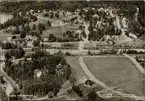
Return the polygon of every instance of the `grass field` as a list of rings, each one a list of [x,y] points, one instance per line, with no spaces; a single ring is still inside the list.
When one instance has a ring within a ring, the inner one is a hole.
[[[63,37],[63,32],[65,32],[69,30],[72,30],[70,31],[79,29],[79,25],[75,25],[77,24],[73,25],[69,24],[63,25],[63,29],[61,26],[55,27],[50,27],[52,28],[48,27],[48,26],[47,22],[49,18],[45,17],[41,17],[43,18],[37,18],[39,19],[35,22],[31,22],[30,24],[30,28],[32,28],[32,27],[35,23],[36,26],[40,23],[45,25],[46,29],[43,33],[42,37],[46,37],[50,35],[48,34],[52,34],[58,37],[62,37],[61,38]],[[50,19],[50,21],[53,20],[53,22],[59,21],[60,20],[61,22],[62,19]]]
[[[64,28],[60,27],[62,26],[56,27],[47,28],[47,30],[43,32],[43,33],[42,37],[46,37],[50,35],[48,34],[52,34],[58,37],[64,38],[63,37],[63,33],[67,31],[74,31],[78,29],[79,29],[79,25],[75,25],[67,24],[62,27]]]
[[[98,57],[100,58],[94,57],[84,57],[84,62],[87,66],[88,68],[95,77],[103,82],[107,85],[111,87],[116,87],[118,89],[122,89],[124,92],[131,93],[142,96],[144,96],[145,92],[144,94],[145,88],[144,89],[145,80],[142,74],[138,71],[133,63],[128,58],[124,57]]]
[[[77,80],[82,80],[84,78],[88,78],[88,76],[87,76],[78,62],[79,56],[77,57],[76,57],[69,56],[65,57],[68,63],[68,65],[69,63],[72,68],[73,73]]]

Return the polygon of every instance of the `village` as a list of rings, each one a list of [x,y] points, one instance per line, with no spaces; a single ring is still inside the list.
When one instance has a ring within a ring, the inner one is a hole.
[[[0,72],[1,80],[0,86],[2,93],[0,93],[0,101],[7,100],[70,100],[109,101],[116,100],[114,101],[135,100],[145,100],[145,98],[143,90],[145,74],[144,70],[145,68],[145,49],[144,26],[142,22],[138,21],[138,16],[140,13],[142,6],[145,2],[141,2],[139,7],[132,3],[128,4],[128,8],[123,8],[122,6],[118,6],[115,1],[110,4],[103,2],[79,1],[74,2],[64,1],[46,1],[42,2],[26,1],[13,2],[3,1],[0,6],[1,10],[0,21],[0,49],[1,65]],[[8,18],[4,20],[2,17],[6,11],[11,12]],[[134,7],[134,9],[130,11],[129,7]],[[129,11],[124,13],[124,9],[127,10]],[[125,3],[120,1],[125,6]]]

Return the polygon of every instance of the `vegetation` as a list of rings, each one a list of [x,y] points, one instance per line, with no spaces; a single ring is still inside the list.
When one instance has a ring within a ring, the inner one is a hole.
[[[94,89],[92,92],[91,92],[87,95],[88,97],[88,101],[105,101],[100,97],[99,96],[95,91]]]
[[[17,80],[20,82],[24,81],[23,82],[24,92],[26,94],[31,94],[41,96],[45,95],[50,91],[52,91],[56,97],[57,92],[59,92],[59,88],[60,90],[62,84],[67,80],[68,80],[71,74],[71,70],[69,65],[66,62],[61,52],[55,53],[57,54],[52,55],[44,51],[41,51],[39,50],[34,53],[33,52],[32,57],[31,55],[32,61],[21,61],[17,64],[14,63],[10,64],[7,61],[6,64],[6,70],[5,70],[8,74],[10,76],[15,80]],[[35,72],[36,70],[41,70],[42,72],[42,76],[41,74],[40,78],[37,78]]]
[[[28,19],[22,17],[18,14],[14,14],[12,19],[7,20],[2,26],[4,27],[2,28],[8,28],[10,26],[14,26],[18,27],[20,25],[25,25],[28,21]]]
[[[133,50],[134,49],[131,50],[130,48],[129,50],[125,50],[121,52],[123,53],[130,54],[145,54],[145,52],[141,51]]]
[[[80,88],[78,87],[80,86],[76,86],[74,85],[72,86],[72,90],[74,90],[79,96],[83,97],[83,94]]]
[[[39,46],[40,44],[40,40],[38,39],[36,40],[34,40],[33,43],[34,46]]]
[[[46,30],[46,29],[45,25],[44,25],[40,23],[38,25],[38,29],[42,31],[45,30]]]
[[[102,81],[106,84],[110,86],[116,85],[118,87],[115,89],[122,89],[122,91],[138,95],[144,95],[144,93],[142,89],[142,86],[145,86],[141,83],[145,81],[143,80],[138,80],[139,78],[143,77],[141,73],[137,71],[135,66],[129,58],[123,57],[108,56],[106,57],[87,57],[83,58],[83,60],[86,65],[92,74],[98,79]],[[130,80],[133,79],[133,81],[127,81]],[[130,75],[127,74],[130,73]],[[125,84],[123,83],[126,82]],[[106,75],[103,75],[104,74]]]
[[[24,56],[25,54],[25,50],[24,52],[23,48],[19,47],[18,49],[12,49],[6,52],[5,56],[6,60],[10,60],[8,59],[12,58],[13,55],[16,59],[18,59]]]

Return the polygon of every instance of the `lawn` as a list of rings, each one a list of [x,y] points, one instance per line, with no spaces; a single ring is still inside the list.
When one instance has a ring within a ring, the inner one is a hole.
[[[46,37],[50,35],[48,34],[52,34],[58,37],[64,38],[63,37],[63,33],[67,31],[75,31],[79,29],[79,25],[75,25],[68,24],[64,25],[62,26],[64,27],[58,26],[60,27],[55,27],[47,28],[47,30],[43,32],[43,33],[42,37]]]
[[[144,87],[145,79],[143,79],[143,75],[138,71],[133,63],[128,58],[124,57],[84,57],[84,62],[87,66],[88,68],[95,77],[103,82],[107,85],[112,87],[116,87],[118,89],[122,89],[124,92],[131,93],[142,96],[144,96],[145,93],[143,92],[145,91]]]
[[[69,30],[71,31],[75,31],[75,30],[79,29],[79,25],[75,24],[74,25],[68,24],[62,26],[64,27],[60,26],[56,27],[52,27],[50,28],[47,23],[48,19],[50,20],[50,22],[54,21],[52,22],[62,21],[62,19],[52,19],[46,18],[48,17],[43,17],[41,18],[37,18],[39,19],[35,22],[31,22],[30,25],[31,30],[34,24],[36,25],[36,26],[40,23],[45,25],[46,29],[43,33],[42,37],[46,37],[49,36],[50,33],[58,37],[64,38],[63,37],[63,32],[65,32]]]

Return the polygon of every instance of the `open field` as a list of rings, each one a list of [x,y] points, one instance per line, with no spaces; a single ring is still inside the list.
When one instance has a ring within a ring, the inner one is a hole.
[[[91,57],[84,57],[84,62],[92,74],[98,79],[105,83],[107,86],[114,87],[117,89],[121,89],[125,92],[128,93],[132,93],[140,96],[144,96],[144,92],[145,88],[144,87],[145,79],[144,79],[142,74],[138,71],[133,63],[128,58],[124,57]]]
[[[82,80],[84,78],[88,78],[88,77],[83,70],[78,61],[79,57],[80,56],[76,57],[69,56],[65,57],[68,63],[68,65],[69,63],[72,68],[73,73],[77,80]]]

